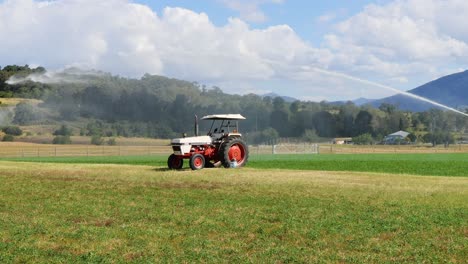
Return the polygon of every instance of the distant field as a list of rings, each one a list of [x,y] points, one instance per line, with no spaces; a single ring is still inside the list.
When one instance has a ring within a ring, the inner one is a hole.
[[[31,104],[36,105],[42,102],[41,100],[33,99],[15,98],[0,98],[0,107],[3,106],[14,106],[21,102],[27,102]]]
[[[394,174],[430,175],[439,176],[468,176],[468,153],[454,153],[450,154],[440,153],[438,154],[348,154],[336,155],[330,154],[310,155],[251,155],[248,165],[249,168],[270,169],[306,170],[378,172]],[[9,160],[35,162],[70,163],[92,163],[113,164],[148,165],[158,167],[166,167],[167,155],[159,155],[155,156],[124,156],[102,157],[62,157],[40,158],[29,158],[7,159]],[[188,168],[188,161],[185,161],[185,167]]]
[[[117,145],[124,146],[156,146],[169,145],[170,141],[171,140],[165,139],[137,138],[114,137],[103,137],[105,143],[108,139],[112,138],[116,140]],[[22,136],[15,139],[20,142],[24,142],[42,144],[51,144],[53,140],[54,136],[52,135],[37,135],[33,136]],[[77,145],[90,145],[91,137],[87,136],[71,136],[71,140],[73,144],[70,146]],[[56,129],[54,126],[52,130]],[[66,147],[65,145],[60,147]]]
[[[170,153],[171,149],[169,145],[158,144],[146,144],[126,146],[124,145],[113,146],[103,145],[98,146],[94,145],[78,145],[80,144],[68,145],[38,144],[21,142],[0,142],[0,157],[7,157],[11,158],[18,157],[26,158],[39,157],[64,157],[97,156],[121,156],[144,155],[153,155]]]
[[[157,263],[161,262],[178,263],[206,262],[213,263],[284,263],[288,262],[311,263],[323,262],[382,263],[439,263],[443,262],[464,263],[468,257],[468,177],[432,177],[354,172],[335,172],[270,169],[252,169],[263,162],[278,163],[279,157],[253,158],[251,168],[170,171],[160,168],[164,162],[161,156],[152,166],[101,164],[67,164],[0,161],[0,263]],[[101,161],[137,163],[138,159],[129,157],[126,162],[117,156]],[[341,157],[333,161],[358,160],[354,157]],[[333,157],[312,156],[308,158],[327,160]],[[282,158],[287,162],[293,162],[292,158]],[[397,158],[382,158],[398,162]],[[464,157],[454,156],[460,162]],[[410,161],[419,158],[407,157]],[[448,156],[441,160],[452,160]],[[79,162],[68,158],[68,162]]]

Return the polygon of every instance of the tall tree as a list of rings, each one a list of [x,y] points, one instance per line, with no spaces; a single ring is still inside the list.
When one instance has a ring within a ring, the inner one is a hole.
[[[354,127],[354,131],[353,136],[356,136],[368,133],[372,135],[373,132],[371,124],[372,120],[372,116],[369,112],[365,110],[361,110],[358,114],[355,120]]]

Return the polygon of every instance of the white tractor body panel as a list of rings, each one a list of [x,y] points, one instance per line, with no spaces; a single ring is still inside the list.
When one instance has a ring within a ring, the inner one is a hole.
[[[199,136],[195,137],[189,137],[172,139],[171,144],[173,146],[178,146],[180,147],[180,151],[178,150],[174,150],[174,154],[177,155],[185,155],[186,153],[190,153],[190,152],[192,145],[199,145],[197,146],[204,145],[208,145],[212,144],[212,138],[209,136]]]
[[[180,151],[174,151],[174,154],[177,155],[183,155],[190,152],[191,146],[192,145],[181,145],[180,147]]]
[[[187,144],[192,145],[202,145],[211,144],[212,140],[210,136],[198,136],[196,137],[188,137],[172,139],[171,144],[183,145]]]

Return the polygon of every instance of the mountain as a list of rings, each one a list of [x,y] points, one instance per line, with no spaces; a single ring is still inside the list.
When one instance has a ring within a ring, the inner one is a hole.
[[[374,101],[376,100],[374,99],[361,98],[363,97],[353,100],[353,103],[358,106],[364,105],[366,104],[370,104]]]
[[[468,70],[463,72],[453,74],[445,76],[408,91],[408,92],[454,108],[459,108],[468,106]],[[401,110],[416,111],[425,111],[431,108],[438,108],[435,105],[413,98],[400,94],[376,100],[371,103],[373,106],[378,107],[383,103],[387,103],[397,105]]]
[[[297,99],[292,97],[286,96],[282,96],[275,93],[268,93],[260,96],[263,98],[266,97],[277,98],[275,97],[280,97],[286,102],[290,103],[299,100]]]
[[[361,98],[363,97],[352,100],[351,101],[351,102],[358,106],[361,106],[366,104],[370,104],[376,100],[374,99]],[[349,102],[350,101],[333,101],[331,102],[326,102],[333,105],[343,105]]]

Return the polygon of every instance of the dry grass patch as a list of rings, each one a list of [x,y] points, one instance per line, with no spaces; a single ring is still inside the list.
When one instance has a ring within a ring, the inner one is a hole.
[[[1,102],[0,106],[14,106],[22,102],[26,102],[31,104],[34,105],[39,105],[37,104],[44,102],[41,100],[34,99],[16,98],[0,98],[0,102]]]
[[[24,136],[16,138],[17,141],[40,144],[51,144],[55,136],[52,135],[53,132],[58,129],[58,125],[52,126],[27,126],[21,127],[26,131],[37,133],[41,134],[30,136]],[[131,138],[119,137],[103,137],[103,140],[106,142],[111,138],[115,139],[117,145],[122,146],[169,146],[170,141],[166,139],[137,138],[135,137]],[[71,140],[74,145],[90,145],[91,137],[87,136],[71,136]]]

